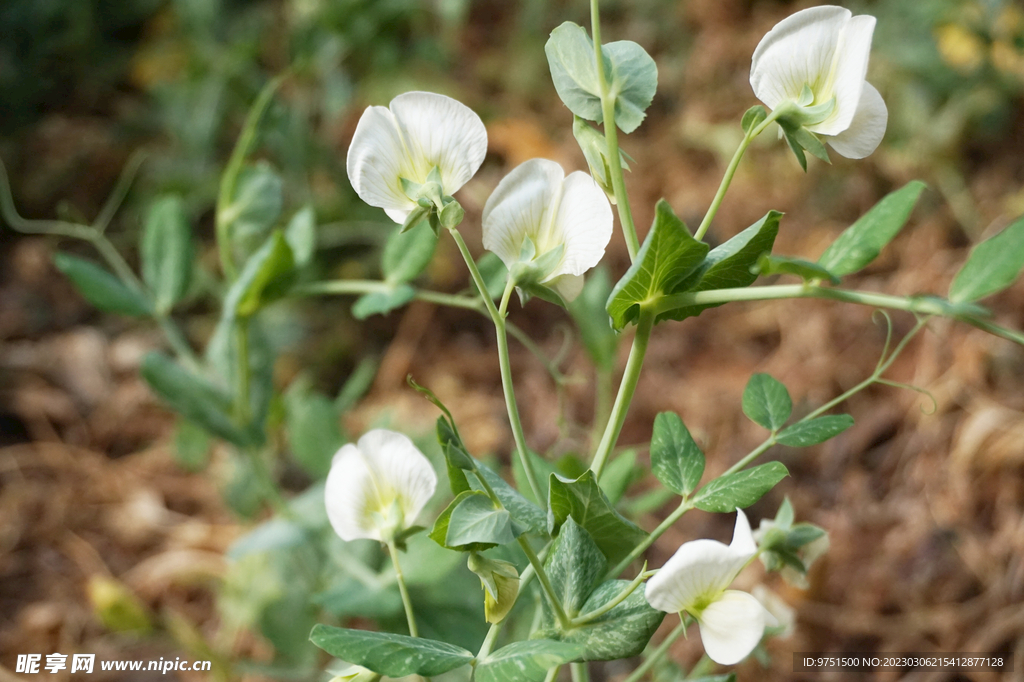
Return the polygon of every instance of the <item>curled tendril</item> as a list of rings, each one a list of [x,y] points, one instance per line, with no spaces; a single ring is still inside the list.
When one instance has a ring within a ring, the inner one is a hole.
[[[885,379],[877,378],[875,382],[892,387],[911,390],[927,397],[931,403],[931,408],[927,409],[925,405],[921,407],[922,413],[929,416],[935,414],[938,409],[938,405],[937,400],[933,394],[928,390],[922,387],[916,386],[912,384]]]

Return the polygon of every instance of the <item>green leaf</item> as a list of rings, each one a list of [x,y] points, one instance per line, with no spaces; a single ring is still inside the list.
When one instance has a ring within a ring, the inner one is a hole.
[[[518,641],[494,651],[476,665],[474,677],[475,682],[542,682],[549,669],[577,659],[582,654],[578,646],[568,643],[542,639]]]
[[[665,293],[671,292],[675,285],[692,273],[704,260],[708,253],[709,246],[693,238],[682,221],[676,216],[667,202],[661,199],[656,206],[656,218],[634,262],[615,286],[608,300],[607,309],[615,328],[620,329],[638,318],[641,306],[656,301]]]
[[[695,506],[708,512],[727,513],[739,508],[745,508],[755,503],[781,480],[788,475],[788,471],[784,465],[777,461],[771,462],[714,479],[699,490],[694,497]]]
[[[615,505],[621,500],[628,488],[637,479],[636,451],[631,449],[623,452],[613,459],[609,461],[603,472],[599,485],[611,504]]]
[[[767,112],[764,106],[760,105],[754,105],[745,112],[741,120],[741,126],[744,133],[748,133],[763,122],[767,117]]]
[[[380,619],[396,617],[403,613],[403,606],[397,585],[382,586],[378,584],[366,584],[353,578],[347,578],[340,583],[314,596],[313,601],[324,608],[328,613],[337,617],[359,617]]]
[[[783,133],[789,147],[798,161],[805,174],[807,171],[807,163],[806,156],[802,147],[796,139],[792,130],[784,126],[783,129]]]
[[[296,462],[311,476],[317,479],[325,477],[329,470],[333,456],[344,443],[339,422],[339,416],[332,401],[324,395],[314,392],[301,382],[295,382],[285,395],[286,429],[289,447]]]
[[[317,624],[310,633],[310,641],[333,656],[351,664],[360,665],[380,674],[390,677],[402,677],[415,674],[427,676],[439,675],[467,664],[475,657],[472,653],[460,647],[443,642],[391,633],[346,629]]]
[[[54,256],[54,265],[70,279],[82,296],[99,310],[135,317],[149,316],[152,312],[149,304],[143,295],[128,287],[110,272],[91,262],[59,251]]]
[[[802,422],[798,422],[780,431],[775,439],[781,444],[793,447],[806,447],[822,443],[838,435],[849,428],[854,424],[853,416],[845,415],[829,415]]]
[[[247,446],[258,440],[255,434],[242,429],[236,425],[231,416],[231,399],[198,376],[194,375],[163,354],[154,351],[147,354],[143,360],[140,370],[143,377],[157,395],[177,413],[201,426],[211,433],[238,446]]]
[[[394,286],[389,290],[369,293],[362,296],[354,303],[351,310],[353,316],[360,321],[374,315],[388,313],[407,304],[415,298],[416,291],[410,284],[402,283]]]
[[[785,274],[798,276],[806,282],[816,280],[826,280],[839,285],[840,279],[818,264],[796,258],[785,256],[778,256],[765,253],[760,256],[756,265],[752,266],[751,271],[761,275],[772,275]]]
[[[594,46],[585,29],[571,22],[566,22],[553,30],[545,46],[545,51],[556,90],[565,105],[576,115],[591,121],[603,122],[603,115]],[[657,65],[640,45],[630,41],[620,41],[601,46],[605,75],[612,92],[618,92],[615,103],[615,122],[622,131],[628,134],[640,125],[657,89]]]
[[[241,363],[238,358],[237,332],[240,325],[246,325],[248,340],[248,358],[246,362],[250,372],[249,387],[251,424],[259,426],[262,435],[262,425],[269,411],[275,392],[273,372],[275,352],[257,317],[240,320],[230,318],[226,309],[207,345],[205,354],[209,364],[214,370],[218,388],[226,395],[230,395],[231,387],[237,386],[237,372]]]
[[[307,205],[294,214],[284,231],[285,238],[293,253],[297,268],[303,268],[310,263],[315,252],[317,239],[316,230],[316,217],[312,205]]]
[[[161,198],[154,203],[148,213],[142,237],[140,255],[143,278],[154,297],[154,306],[158,313],[167,313],[184,297],[188,289],[193,271],[194,251],[190,226],[180,196],[170,195]]]
[[[424,220],[417,226],[403,233],[397,227],[392,233],[385,245],[382,256],[382,270],[386,281],[392,285],[412,281],[424,271],[432,259],[439,239]]]
[[[260,248],[246,262],[237,280],[232,284],[225,297],[224,314],[228,318],[252,316],[268,303],[284,295],[293,280],[295,262],[291,249],[281,231],[274,231]]]
[[[769,211],[763,218],[709,252],[706,258],[697,270],[674,287],[671,293],[694,292],[728,288],[748,287],[757,279],[757,275],[751,272],[751,268],[762,254],[771,251],[778,232],[782,212]],[[680,320],[697,315],[704,310],[721,304],[713,304],[683,307],[660,314],[658,320],[670,319]]]
[[[767,374],[759,373],[752,376],[745,389],[742,399],[742,410],[751,420],[767,429],[775,431],[782,427],[789,418],[792,411],[792,402],[786,387],[780,382]]]
[[[174,441],[174,457],[179,466],[188,471],[195,472],[205,469],[209,461],[209,453],[211,445],[209,434],[201,427],[186,419],[179,419],[175,428]]]
[[[818,263],[835,276],[842,277],[861,270],[877,257],[880,252],[898,233],[906,223],[925,185],[919,181],[912,181],[902,188],[887,195],[838,237],[819,258]]]
[[[680,417],[673,412],[662,412],[655,417],[650,449],[652,471],[661,483],[679,495],[685,496],[694,490],[699,483],[705,467],[705,456],[693,439]]]
[[[561,635],[561,640],[579,645],[583,650],[582,659],[588,661],[613,660],[637,656],[642,652],[667,614],[652,607],[647,603],[642,585],[631,593],[627,598],[603,615]],[[617,597],[631,584],[628,580],[611,580],[603,583],[594,590],[581,609],[583,614],[595,611]]]
[[[457,547],[473,543],[508,544],[515,541],[509,512],[504,509],[496,509],[492,501],[485,495],[468,495],[452,510],[446,534],[445,545],[449,547]]]
[[[490,503],[488,496],[483,492],[475,490],[466,490],[458,493],[449,505],[439,515],[429,533],[428,537],[444,548],[460,551],[471,551],[478,552],[497,546],[492,542],[470,542],[463,545],[452,545],[448,543],[448,537],[451,517],[455,509],[467,499],[474,497],[482,498]]]
[[[505,509],[509,512],[513,520],[519,523],[527,530],[532,533],[544,536],[548,535],[548,525],[544,511],[524,497],[500,476],[485,465],[475,460],[478,474],[484,477]],[[482,488],[478,481],[470,479],[470,484],[473,488],[478,490]]]
[[[1024,266],[1024,217],[1021,217],[998,234],[974,247],[971,252],[966,263],[953,280],[949,293],[950,300],[955,303],[975,301],[999,292],[1008,287],[1016,280]]]
[[[554,592],[566,613],[571,618],[579,614],[589,596],[607,568],[607,561],[590,534],[569,517],[562,526],[555,544],[545,563],[545,570],[550,580]],[[553,611],[547,609],[546,614],[548,624],[554,623]]]
[[[582,341],[594,365],[601,370],[610,371],[614,369],[619,341],[619,335],[612,329],[611,322],[605,309],[605,304],[611,292],[612,288],[607,268],[599,265],[588,273],[582,292],[575,300],[569,303],[568,310],[574,319]]]
[[[615,563],[622,559],[640,542],[646,538],[647,533],[616,511],[598,485],[592,470],[588,470],[576,480],[566,480],[553,473],[549,480],[549,531],[553,534],[570,517],[587,531],[610,562]]]
[[[508,277],[508,270],[503,261],[495,253],[487,252],[477,261],[477,266],[491,300],[501,299]],[[473,291],[479,291],[473,282]]]
[[[266,161],[261,161],[256,164],[247,166],[240,171],[235,186],[235,192],[221,219],[226,220],[231,224],[232,241],[241,245],[244,250],[249,250],[252,244],[258,243],[276,222],[280,215],[283,203],[283,180]]]

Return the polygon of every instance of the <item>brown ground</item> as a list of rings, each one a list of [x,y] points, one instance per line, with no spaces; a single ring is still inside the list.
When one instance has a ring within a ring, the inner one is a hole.
[[[0,294],[0,611],[0,649],[8,666],[17,652],[87,651],[109,658],[171,658],[215,627],[213,595],[224,549],[243,529],[224,507],[210,474],[183,474],[170,459],[168,438],[172,421],[149,394],[135,371],[144,351],[159,344],[158,336],[136,325],[92,314],[49,266],[50,240],[5,237]],[[787,464],[793,476],[750,511],[753,520],[773,514],[784,494],[791,497],[799,519],[817,523],[831,534],[832,550],[814,568],[807,592],[767,580],[798,612],[794,636],[771,644],[774,662],[766,674],[754,661],[741,667],[740,679],[791,679],[791,651],[1013,652],[1018,671],[1002,679],[1024,680],[1024,429],[1024,349],[961,325],[938,321],[910,345],[888,376],[927,390],[931,396],[876,385],[840,408],[856,417],[856,427],[824,446],[799,451],[780,447],[769,454]],[[739,397],[751,372],[767,371],[788,385],[798,410],[810,410],[867,377],[882,351],[884,330],[869,310],[814,300],[735,305],[657,328],[621,444],[644,444],[657,411],[678,411],[708,454],[710,475],[724,470],[764,437],[739,411]],[[679,110],[655,111],[649,123],[624,144],[638,163],[627,179],[641,232],[649,225],[655,199],[665,196],[689,223],[697,223],[719,181],[739,113],[753,102],[742,86],[750,49],[781,12],[739,16],[750,24],[737,39],[731,3],[694,3],[686,17],[699,41],[684,72],[663,71],[663,83],[710,94]],[[384,406],[426,431],[435,415],[403,382],[410,371],[451,406],[473,449],[507,453],[510,447],[491,332],[484,321],[466,313],[417,304],[372,324],[359,343],[388,342],[380,374],[350,425],[356,430]],[[816,163],[805,177],[781,144],[771,140],[751,151],[712,230],[726,238],[773,208],[787,212],[775,252],[814,259],[840,230],[887,191],[929,171],[886,149],[863,162]],[[1024,147],[1019,138],[962,171],[980,223],[960,227],[940,194],[929,191],[904,234],[851,286],[895,294],[942,293],[967,254],[965,232],[990,235],[1008,221],[1006,198],[1019,191]],[[581,163],[553,93],[544,112],[509,103],[507,119],[491,121],[493,161],[464,192],[467,242],[479,246],[478,211],[501,174],[521,159],[543,153],[573,168]],[[581,445],[594,403],[584,353],[573,345],[562,368],[586,381],[568,386],[562,421],[551,380],[539,362],[513,343],[519,401],[531,446],[563,453]],[[146,641],[110,634],[95,620],[85,595],[89,576],[116,576],[176,634]],[[665,535],[648,556],[658,566],[682,541],[706,535],[727,541],[732,520],[694,511]],[[511,316],[553,355],[562,345],[561,314],[536,301]],[[988,302],[1003,324],[1024,327],[1024,288],[1019,284]],[[438,288],[459,289],[464,277],[449,242],[431,276]],[[875,679],[996,680],[996,674],[885,673]],[[701,654],[694,636],[672,649],[676,660],[691,666]],[[627,266],[621,238],[614,238],[609,260],[615,274]],[[594,671],[596,679],[614,679],[626,670],[612,665]],[[896,335],[911,328],[910,316],[895,314]],[[756,567],[741,578],[748,589],[762,578]],[[641,525],[652,529],[660,519],[652,514]],[[743,77],[719,78],[733,66]],[[0,667],[0,680],[17,679]]]

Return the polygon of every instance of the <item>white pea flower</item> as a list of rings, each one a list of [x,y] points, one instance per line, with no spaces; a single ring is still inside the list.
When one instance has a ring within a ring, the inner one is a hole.
[[[745,592],[727,589],[739,573],[756,554],[757,550],[748,520],[742,511],[738,509],[733,539],[730,546],[707,538],[684,543],[662,568],[647,583],[645,597],[652,607],[670,613],[686,611],[697,620],[704,649],[711,659],[722,665],[731,665],[739,662],[751,652],[761,639],[767,624],[774,624],[775,619],[756,598]]]
[[[784,105],[798,105],[805,109],[824,106],[824,117],[813,116],[804,124],[807,130],[827,137],[828,143],[842,156],[857,159],[866,157],[874,151],[883,137],[887,122],[887,109],[878,91],[865,81],[873,32],[877,20],[869,15],[854,16],[846,8],[826,5],[802,10],[779,22],[761,41],[753,54],[750,82],[756,96],[772,110]],[[814,97],[812,101],[806,102],[807,89]],[[829,112],[829,102],[835,102]]]
[[[398,533],[414,524],[416,518],[436,489],[437,477],[431,464],[407,436],[393,431],[378,429],[366,433],[356,443],[343,445],[334,456],[325,486],[325,501],[328,518],[333,528],[343,540],[370,539],[387,542]]]
[[[382,679],[382,675],[369,670],[361,666],[353,666],[343,671],[330,680],[330,682],[377,682]]]
[[[364,112],[359,121],[348,152],[347,171],[350,182],[359,197],[369,205],[382,208],[392,220],[402,224],[418,206],[416,198],[408,196],[406,184],[424,185],[436,167],[440,176],[440,195],[449,196],[465,185],[479,169],[487,150],[487,134],[484,125],[476,113],[456,100],[442,95],[425,92],[408,92],[394,98],[388,107],[370,106]]]
[[[584,273],[600,261],[612,234],[613,219],[610,205],[604,192],[587,173],[577,171],[566,176],[559,163],[545,159],[532,159],[521,164],[504,177],[485,204],[482,220],[483,246],[498,255],[511,272],[517,264],[537,263],[549,253],[555,262],[544,261],[545,271],[537,283],[554,290],[567,302],[573,300],[582,290]]]

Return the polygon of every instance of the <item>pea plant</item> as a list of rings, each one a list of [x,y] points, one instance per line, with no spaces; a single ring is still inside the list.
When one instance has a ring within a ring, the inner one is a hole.
[[[806,172],[808,154],[827,162],[831,150],[853,160],[871,155],[886,132],[887,108],[877,89],[865,81],[875,19],[833,6],[814,7],[787,17],[766,34],[752,55],[750,83],[758,101],[741,119],[743,138],[700,225],[692,232],[663,199],[642,245],[638,239],[624,178],[628,160],[618,142],[640,126],[657,89],[657,65],[641,46],[629,40],[602,44],[598,0],[591,1],[591,31],[568,21],[553,30],[545,48],[555,89],[573,116],[573,131],[590,171],[568,173],[554,160],[530,159],[507,174],[487,200],[480,219],[485,255],[477,260],[459,230],[466,213],[454,195],[476,174],[487,152],[487,128],[471,109],[444,95],[412,91],[364,111],[347,152],[347,173],[358,196],[397,223],[382,252],[382,280],[308,280],[317,220],[308,207],[282,222],[280,201],[267,200],[273,171],[247,162],[260,120],[279,83],[270,84],[255,104],[221,181],[214,218],[223,285],[220,320],[201,357],[171,316],[192,287],[194,240],[181,202],[169,196],[153,204],[142,235],[140,278],[103,234],[126,189],[126,179],[93,225],[21,219],[4,192],[4,216],[15,229],[82,239],[94,245],[111,269],[65,253],[55,262],[87,299],[103,310],[156,320],[176,357],[152,352],[141,369],[153,391],[183,417],[183,439],[213,436],[227,443],[244,475],[235,487],[273,506],[275,516],[238,542],[230,553],[240,567],[221,590],[226,623],[258,628],[279,651],[275,669],[317,675],[319,655],[306,639],[338,660],[328,669],[337,681],[415,676],[495,682],[552,682],[564,668],[574,681],[588,680],[588,662],[646,657],[625,681],[638,682],[657,670],[672,643],[695,624],[707,657],[689,678],[741,662],[782,625],[761,600],[730,585],[755,558],[797,585],[829,544],[826,530],[798,521],[788,500],[754,532],[744,512],[789,474],[779,461],[757,462],[774,446],[807,447],[825,442],[854,425],[852,416],[834,412],[849,397],[879,382],[907,344],[935,316],[955,319],[1024,345],[1024,334],[995,324],[978,301],[1011,286],[1024,266],[1024,218],[974,248],[946,295],[897,296],[843,287],[843,279],[870,264],[906,223],[925,185],[915,181],[891,193],[850,226],[814,261],[772,253],[783,215],[775,210],[712,249],[705,240],[749,144],[764,132],[778,133]],[[705,481],[705,456],[678,414],[661,412],[651,425],[650,468],[676,506],[655,529],[643,529],[619,505],[634,463],[617,445],[656,326],[732,302],[816,297],[912,314],[917,322],[903,339],[889,335],[874,372],[848,391],[796,420],[787,387],[765,373],[752,376],[742,396],[742,412],[766,432],[765,440],[719,476]],[[281,298],[352,294],[356,317],[384,314],[416,299],[472,310],[489,318],[494,327],[504,399],[514,440],[514,486],[468,447],[451,412],[429,388],[408,382],[440,410],[434,444],[385,428],[373,428],[345,445],[337,418],[358,396],[358,387],[346,386],[334,402],[299,383],[278,396],[270,371],[275,351],[267,339],[267,306]],[[538,353],[534,343],[507,319],[514,293],[522,305],[567,307],[603,376],[610,377],[618,338],[633,326],[632,346],[613,402],[596,417],[593,453],[572,477],[531,448],[519,415],[509,350],[510,334]],[[660,568],[641,562],[646,550],[685,514],[695,509],[736,516],[732,542],[690,539]],[[425,290],[414,284],[432,258],[439,239],[455,242],[472,279],[460,294]],[[613,286],[595,271],[614,232],[615,212],[632,264]],[[319,483],[289,500],[278,483],[283,448]],[[647,647],[666,616],[679,622],[656,647]],[[357,617],[376,622],[376,630],[335,627]],[[763,276],[790,277],[795,283],[754,284]],[[438,470],[451,492],[438,489]]]

